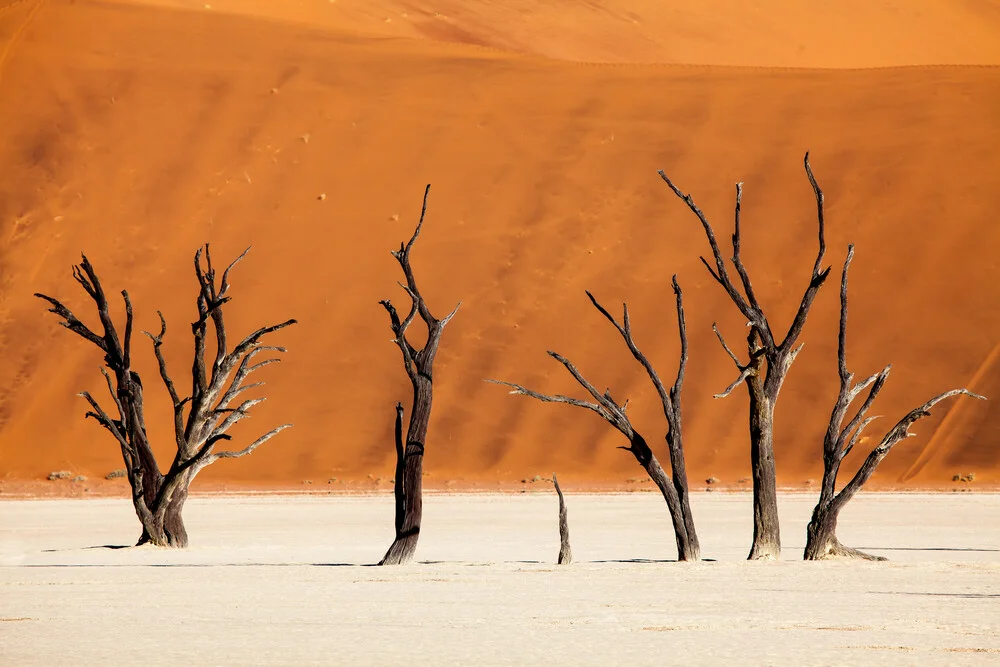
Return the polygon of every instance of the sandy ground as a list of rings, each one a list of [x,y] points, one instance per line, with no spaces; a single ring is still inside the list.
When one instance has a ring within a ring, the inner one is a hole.
[[[652,494],[568,496],[575,562],[557,568],[556,501],[551,493],[518,495],[429,495],[417,565],[388,569],[366,567],[379,558],[390,538],[392,505],[390,496],[194,497],[187,512],[193,547],[185,551],[119,547],[135,537],[136,523],[127,501],[95,500],[4,501],[0,507],[0,663],[11,665],[175,664],[188,660],[198,664],[491,665],[727,664],[740,665],[986,665],[1000,661],[1000,494],[862,495],[844,512],[841,535],[845,542],[891,558],[887,563],[797,563],[813,498],[799,493],[780,497],[786,551],[782,563],[742,562],[750,537],[750,496],[742,493],[697,494],[693,504],[707,563],[669,563],[675,555],[664,505]]]

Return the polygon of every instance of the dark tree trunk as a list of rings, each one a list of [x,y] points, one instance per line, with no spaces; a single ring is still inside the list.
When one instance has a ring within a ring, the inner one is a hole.
[[[425,189],[420,217],[414,232],[409,241],[392,254],[399,264],[406,279],[405,289],[411,300],[411,310],[402,320],[390,300],[379,301],[389,315],[395,343],[401,351],[405,370],[412,384],[413,400],[404,450],[401,455],[402,431],[401,427],[402,405],[397,403],[395,433],[397,457],[395,489],[396,515],[394,540],[379,565],[395,565],[408,563],[413,559],[419,538],[422,516],[422,467],[433,396],[433,366],[444,328],[457,312],[461,302],[447,316],[439,320],[433,316],[418,288],[410,261],[410,252],[421,231],[426,212],[430,185]],[[414,347],[407,338],[408,327],[418,314],[427,327],[427,340],[422,350]]]
[[[151,543],[156,546],[178,548],[186,548],[189,544],[188,536],[183,519],[183,513],[184,499],[174,501],[167,505],[157,517],[155,526],[148,528],[144,527],[142,534],[136,546],[141,546],[147,543]],[[182,497],[186,499],[187,491],[183,491]]]
[[[835,488],[841,464],[857,442],[865,429],[876,417],[865,417],[889,377],[891,366],[855,384],[853,374],[848,369],[846,357],[848,306],[848,272],[854,253],[854,245],[849,245],[841,277],[838,358],[840,389],[829,422],[823,445],[824,473],[820,496],[807,529],[807,541],[804,553],[804,560],[816,560],[838,558],[857,558],[869,560],[886,560],[840,544],[836,534],[839,513],[871,477],[881,462],[895,445],[912,435],[908,429],[916,421],[930,415],[931,408],[941,401],[956,395],[966,395],[979,399],[984,397],[964,389],[956,389],[937,395],[907,414],[885,434],[879,444],[868,455],[852,479],[838,493]],[[851,405],[867,388],[869,393],[845,427],[844,421]]]
[[[494,380],[489,381],[512,388],[512,393],[528,396],[542,402],[566,404],[588,409],[596,413],[629,439],[629,447],[620,447],[630,452],[651,478],[662,494],[670,512],[674,530],[678,560],[687,561],[700,559],[700,551],[696,539],[692,540],[687,531],[686,517],[673,482],[664,470],[643,437],[633,427],[626,413],[625,406],[617,403],[608,391],[601,394],[579,371],[568,359],[553,351],[547,353],[561,363],[581,386],[595,399],[594,403],[559,395],[554,396],[542,394],[513,383]],[[629,334],[625,339],[632,341]]]
[[[244,384],[254,371],[281,360],[275,357],[251,364],[253,358],[263,352],[285,352],[284,348],[261,344],[263,336],[295,323],[295,319],[255,330],[229,351],[222,307],[232,298],[228,296],[230,270],[247,254],[249,248],[227,267],[218,283],[207,244],[195,254],[195,267],[200,289],[196,300],[200,319],[192,324],[195,352],[192,367],[192,394],[182,400],[169,373],[161,350],[167,323],[160,312],[161,329],[158,335],[144,332],[152,341],[161,376],[172,401],[176,453],[168,473],[162,474],[147,437],[142,380],[131,368],[131,341],[133,330],[133,308],[127,292],[122,291],[127,321],[121,336],[111,316],[108,301],[97,274],[85,256],[80,265],[73,268],[73,276],[96,304],[104,335],[93,332],[59,301],[43,294],[35,294],[52,305],[51,311],[60,317],[64,326],[103,350],[106,367],[101,369],[117,411],[117,419],[108,414],[87,391],[81,394],[93,409],[87,414],[114,436],[119,445],[131,489],[134,508],[143,530],[136,545],[151,544],[159,546],[186,547],[189,541],[182,514],[190,483],[199,470],[221,458],[237,458],[248,454],[291,424],[285,424],[261,436],[241,451],[213,451],[220,440],[229,440],[226,430],[248,415],[248,410],[264,398],[245,399],[235,407],[230,407],[238,394],[264,383]],[[211,319],[217,343],[214,362],[206,363],[206,334]]]
[[[672,483],[678,499],[678,505],[683,522],[685,542],[683,551],[678,554],[679,560],[696,561],[701,559],[700,544],[696,532],[693,514],[690,505],[690,497],[687,480],[684,456],[682,447],[671,442],[671,434],[668,434],[668,444],[670,455],[672,474]],[[676,430],[680,431],[680,416],[679,409],[676,418]]]
[[[153,507],[162,484],[163,478],[148,439],[144,415],[144,393],[141,378],[136,372],[126,369],[116,370],[119,402],[123,406],[128,423],[125,429],[131,436],[133,446],[136,454],[134,464],[138,466],[137,474],[141,476],[141,484],[144,491],[143,499],[147,508]],[[138,513],[141,509],[136,507]]]
[[[660,397],[665,418],[668,424],[668,431],[665,437],[670,461],[672,482],[677,496],[684,527],[683,540],[685,549],[677,555],[679,559],[695,561],[701,558],[700,544],[697,536],[693,514],[691,508],[683,442],[683,427],[681,395],[688,357],[688,341],[682,291],[675,274],[672,278],[672,286],[675,294],[680,346],[680,359],[675,382],[668,394],[662,382],[648,360],[638,349],[631,339],[630,325],[620,329],[634,355],[645,368]],[[601,307],[600,309],[613,323],[617,324]]]
[[[559,523],[560,547],[557,564],[570,564],[572,561],[572,554],[569,537],[568,518],[568,514],[563,494],[560,487],[556,474],[554,472],[552,477],[554,486],[558,496],[559,506]]]
[[[839,514],[841,507],[831,503],[824,507],[817,505],[807,528],[807,542],[804,553],[804,560],[819,560],[843,558],[852,558],[883,562],[886,558],[865,553],[856,549],[844,546],[837,538],[836,531]]]
[[[741,204],[743,184],[737,183],[731,262],[737,273],[740,286],[733,282],[712,227],[691,196],[683,193],[661,169],[659,176],[699,219],[710,245],[715,266],[701,258],[713,279],[722,286],[731,300],[751,327],[750,342],[750,360],[743,365],[716,328],[720,342],[741,373],[735,382],[716,398],[725,397],[743,381],[747,382],[750,395],[750,442],[752,471],[754,486],[754,539],[749,559],[777,559],[780,555],[780,545],[773,450],[773,424],[774,408],[781,385],[801,346],[795,347],[816,296],[829,274],[829,268],[822,269],[826,246],[825,239],[824,196],[815,179],[806,153],[803,165],[816,199],[818,228],[818,251],[809,280],[794,318],[783,339],[779,342],[755,293],[746,267],[741,256]],[[766,378],[762,380],[762,365],[765,359],[767,363]]]
[[[405,451],[402,432],[402,421],[404,409],[401,402],[397,402],[395,409],[396,414],[394,428],[394,437],[396,452],[396,463],[394,480],[395,516],[395,533],[397,537],[401,534],[403,525],[406,502],[404,489]]]
[[[188,496],[188,491],[190,480],[185,480],[182,486],[177,489],[163,511],[163,532],[167,542],[166,546],[184,548],[188,546],[188,536],[182,515],[185,502]]]
[[[137,506],[137,512],[143,525],[143,532],[137,546],[149,543],[162,547],[185,548],[189,545],[188,534],[183,519],[183,509],[189,493],[189,486],[194,477],[189,468],[174,474],[168,474],[168,483],[161,486],[153,503],[151,512],[145,513]],[[169,498],[165,498],[162,494],[165,490],[169,492]]]
[[[409,563],[413,560],[418,542],[422,517],[422,465],[425,445],[414,442],[407,442],[404,469],[404,488],[406,488],[406,505],[401,526],[388,550],[378,565],[397,565]]]
[[[753,489],[754,535],[749,560],[779,560],[781,548],[773,446],[773,422],[774,402],[766,395],[760,375],[752,375],[747,381],[750,403],[749,424]],[[762,360],[757,360],[758,367]]]
[[[642,365],[660,398],[667,425],[666,441],[668,446],[672,476],[668,475],[653,454],[645,439],[633,428],[626,414],[627,401],[622,405],[618,405],[607,390],[603,395],[587,381],[569,361],[551,350],[548,354],[561,363],[598,403],[591,403],[562,396],[546,396],[512,383],[492,381],[513,388],[515,393],[529,396],[545,402],[565,403],[588,409],[597,413],[629,439],[630,446],[622,448],[631,452],[660,490],[667,504],[673,522],[678,559],[688,561],[700,560],[700,547],[690,506],[682,436],[681,395],[688,355],[688,346],[682,292],[675,274],[671,280],[675,295],[680,344],[680,359],[675,383],[668,391],[652,364],[635,343],[632,333],[628,305],[623,303],[623,318],[621,323],[588,291],[586,293],[592,304],[618,331],[635,359]]]
[[[673,525],[678,557],[679,561],[699,560],[700,556],[697,547],[693,548],[687,536],[684,512],[672,482],[656,458],[651,452],[642,437],[636,434],[632,444],[631,450],[640,464],[659,489],[668,507]],[[644,449],[644,453],[638,453]]]
[[[403,489],[405,501],[402,521],[394,540],[379,565],[397,565],[412,562],[419,538],[422,516],[422,467],[424,455],[424,440],[426,435],[432,402],[431,382],[427,380],[415,384],[415,393],[404,456],[403,473]]]

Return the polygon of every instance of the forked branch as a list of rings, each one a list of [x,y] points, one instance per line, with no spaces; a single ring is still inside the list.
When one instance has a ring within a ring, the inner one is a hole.
[[[223,458],[239,458],[248,455],[280,432],[293,426],[290,423],[281,425],[262,435],[245,448],[237,451],[225,451],[217,452],[211,455],[206,462],[206,465]],[[221,439],[222,434],[216,434]]]
[[[821,269],[826,250],[824,204],[823,194],[813,174],[807,152],[804,159],[805,170],[817,202],[819,248],[808,285],[802,296],[798,309],[785,337],[780,343],[775,340],[770,324],[757,298],[741,254],[741,211],[743,184],[739,182],[736,187],[736,201],[732,239],[733,253],[730,259],[740,279],[741,286],[737,287],[730,277],[712,225],[690,195],[682,192],[661,169],[658,173],[661,178],[698,218],[704,230],[713,254],[715,269],[706,259],[702,260],[711,275],[725,290],[732,301],[748,321],[755,327],[770,360],[776,360],[779,353],[786,357],[796,354],[794,348],[817,292],[828,276],[830,268]]]
[[[838,493],[834,502],[841,506],[851,499],[871,477],[881,462],[893,447],[903,440],[915,435],[908,430],[915,422],[931,414],[930,410],[938,403],[953,396],[964,395],[981,400],[987,400],[984,396],[977,394],[961,387],[940,394],[930,399],[920,406],[910,411],[885,434],[878,446],[873,449],[850,482]]]
[[[511,393],[527,396],[543,402],[566,404],[586,409],[596,413],[628,438],[632,439],[635,433],[631,423],[626,413],[627,400],[624,404],[618,404],[608,391],[602,393],[583,376],[580,372],[568,359],[553,351],[548,351],[547,354],[561,363],[572,376],[591,396],[595,401],[594,403],[560,395],[548,395],[540,393],[514,383],[490,379],[485,381],[509,387],[512,389]]]
[[[244,337],[233,349],[229,349],[223,306],[232,299],[229,295],[231,270],[249,253],[249,247],[226,267],[219,282],[211,260],[210,248],[208,244],[196,252],[194,262],[195,273],[199,284],[198,304],[199,318],[191,325],[196,343],[192,368],[192,395],[181,400],[162,360],[160,365],[161,376],[174,402],[175,422],[179,446],[174,468],[183,464],[202,467],[222,458],[234,458],[248,454],[289,425],[284,425],[264,434],[245,449],[212,455],[212,446],[221,439],[233,425],[249,415],[250,408],[262,402],[263,398],[245,400],[237,408],[229,408],[230,402],[243,392],[261,386],[261,382],[247,384],[247,380],[255,371],[280,360],[274,357],[252,365],[252,359],[264,352],[285,352],[283,347],[263,345],[262,340],[265,336],[297,323],[295,319],[260,327]],[[209,368],[206,359],[206,343],[210,321],[216,343],[214,359]],[[161,317],[161,333],[157,336],[150,335],[159,361],[163,358],[160,350],[167,327]],[[187,403],[187,419],[180,417]],[[179,421],[187,423],[181,430]]]
[[[884,560],[844,546],[836,538],[837,519],[842,508],[868,482],[881,462],[895,445],[913,435],[909,430],[916,421],[930,415],[930,410],[939,402],[953,396],[964,395],[979,399],[984,397],[964,389],[957,389],[939,394],[908,413],[885,434],[880,442],[868,455],[851,480],[838,493],[835,486],[842,462],[853,449],[868,425],[879,417],[866,415],[888,379],[891,366],[887,366],[880,372],[854,384],[854,375],[849,371],[846,357],[848,308],[848,284],[849,268],[854,256],[854,248],[852,244],[848,249],[841,276],[839,333],[838,338],[838,371],[840,387],[824,440],[824,475],[820,496],[807,530],[808,537],[804,557],[810,560],[837,557],[860,558],[874,560]],[[867,388],[867,395],[853,417],[843,426],[844,421],[851,405]]]
[[[682,200],[698,219],[709,243],[715,265],[701,258],[712,278],[721,285],[733,303],[750,324],[751,330],[748,339],[749,361],[744,365],[716,331],[724,348],[739,370],[738,378],[716,397],[728,396],[739,384],[746,384],[750,400],[750,445],[754,490],[754,542],[750,552],[750,559],[767,559],[780,557],[780,538],[773,450],[773,433],[774,407],[785,378],[801,347],[797,342],[817,293],[829,274],[829,269],[821,269],[825,253],[825,224],[822,192],[813,176],[807,151],[804,158],[805,170],[817,201],[819,247],[808,284],[784,339],[779,342],[755,292],[742,255],[742,209],[743,183],[736,184],[736,200],[730,260],[739,278],[739,286],[732,279],[712,226],[691,196],[682,192],[661,169],[658,174],[675,195]]]
[[[229,302],[230,270],[248,254],[246,250],[223,271],[221,285],[217,280],[208,245],[195,254],[194,266],[199,285],[197,300],[198,318],[192,325],[195,353],[192,365],[192,395],[182,398],[169,372],[163,349],[168,324],[160,312],[159,333],[143,332],[151,340],[160,376],[171,399],[177,452],[170,469],[163,475],[147,438],[142,383],[131,367],[131,346],[134,323],[133,307],[127,291],[121,291],[125,312],[123,335],[119,337],[102,284],[86,255],[73,270],[73,276],[96,305],[103,330],[103,336],[88,328],[61,302],[43,294],[36,295],[50,304],[50,311],[60,317],[62,325],[97,346],[103,352],[107,369],[101,368],[119,417],[112,418],[87,391],[81,394],[92,409],[85,413],[113,435],[119,443],[132,491],[133,504],[144,530],[138,544],[149,542],[162,546],[186,547],[188,538],[180,515],[189,484],[199,469],[221,458],[237,458],[249,454],[290,424],[285,424],[267,432],[242,449],[212,453],[217,442],[232,439],[225,431],[250,414],[249,410],[264,398],[247,399],[234,409],[227,406],[239,393],[262,386],[263,382],[247,383],[248,376],[278,360],[272,357],[253,364],[251,360],[264,351],[284,352],[284,348],[261,345],[262,337],[295,323],[295,319],[260,328],[245,337],[233,350],[229,350],[222,307]],[[206,364],[206,340],[210,321],[216,343],[213,364]]]
[[[671,432],[675,431],[674,424],[677,419],[676,403],[678,402],[683,383],[685,369],[688,357],[688,345],[683,307],[683,299],[680,287],[674,274],[672,283],[676,298],[676,304],[681,345],[680,358],[676,379],[669,392],[650,361],[637,345],[633,337],[628,306],[623,303],[623,318],[621,324],[588,290],[586,293],[593,306],[612,324],[621,336],[632,355],[642,366],[653,385],[661,401],[662,408]]]
[[[408,242],[400,244],[399,250],[391,252],[403,271],[405,283],[399,283],[410,299],[410,310],[402,320],[394,306],[387,298],[379,302],[389,315],[395,343],[401,351],[405,370],[413,388],[413,400],[405,442],[402,435],[403,406],[397,402],[394,434],[397,457],[394,493],[396,502],[395,538],[382,560],[381,565],[401,564],[412,560],[418,541],[422,516],[422,466],[433,395],[433,366],[445,327],[458,311],[461,301],[443,320],[434,317],[418,287],[411,263],[412,249],[421,232],[426,216],[430,185],[426,185],[419,220]],[[407,337],[409,327],[418,314],[426,325],[427,337],[422,349],[412,344]]]
[[[512,394],[524,395],[542,402],[567,404],[594,412],[625,436],[630,445],[618,447],[631,453],[661,491],[668,506],[674,526],[679,560],[699,560],[700,552],[687,500],[687,490],[679,422],[680,417],[679,394],[683,381],[683,371],[686,360],[686,343],[682,344],[680,369],[671,394],[667,393],[658,375],[634,341],[627,306],[623,306],[623,321],[619,322],[588,292],[592,304],[618,331],[634,356],[646,370],[661,398],[670,429],[667,434],[674,479],[667,475],[644,438],[636,431],[626,413],[628,401],[621,403],[615,400],[609,390],[601,392],[565,357],[550,350],[548,354],[559,362],[591,397],[593,402],[561,395],[544,394],[514,383],[495,380],[486,380],[510,388]],[[684,322],[680,291],[675,279],[675,289],[678,297],[679,325],[684,339]]]
[[[411,251],[421,232],[426,214],[430,187],[429,183],[425,188],[419,220],[409,241],[400,244],[400,248],[391,252],[403,271],[405,282],[399,284],[411,299],[411,307],[406,317],[401,320],[395,307],[388,298],[379,301],[389,315],[391,328],[394,335],[393,342],[401,349],[405,369],[412,382],[416,382],[422,367],[431,365],[437,350],[437,342],[443,329],[457,313],[462,304],[460,302],[443,319],[438,319],[433,316],[417,284],[410,260]],[[409,327],[418,313],[428,329],[428,344],[422,349],[417,348],[409,342],[406,335]]]
[[[700,258],[712,276],[725,290],[733,302],[745,317],[767,333],[770,342],[770,330],[761,310],[753,305],[735,286],[729,276],[724,259],[713,228],[690,194],[683,193],[662,170],[657,173],[668,186],[688,207],[699,219],[710,245],[715,263],[715,271],[704,257]],[[733,262],[742,276],[745,272],[739,252],[741,239],[739,223],[740,205],[742,197],[742,183],[737,186],[736,224],[733,236]]]

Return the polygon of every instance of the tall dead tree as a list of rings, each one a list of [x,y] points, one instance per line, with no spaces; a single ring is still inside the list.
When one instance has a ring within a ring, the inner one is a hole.
[[[558,518],[559,522],[560,548],[558,555],[557,564],[570,564],[572,561],[572,553],[569,538],[568,517],[568,513],[563,493],[558,482],[557,476],[553,472],[552,479],[553,483],[558,496],[559,508]]]
[[[729,274],[712,226],[691,197],[678,189],[662,170],[658,172],[662,179],[699,219],[709,242],[714,257],[715,269],[702,257],[702,261],[715,281],[721,285],[740,312],[748,321],[748,361],[743,363],[727,344],[718,329],[712,325],[720,342],[739,370],[738,378],[716,398],[728,396],[741,382],[746,384],[750,399],[749,422],[754,512],[754,537],[749,559],[777,559],[780,555],[780,539],[773,446],[774,409],[781,388],[789,370],[802,347],[797,342],[817,293],[829,275],[830,268],[822,268],[825,250],[824,196],[813,175],[807,151],[804,161],[806,174],[814,192],[817,206],[819,249],[810,277],[793,320],[783,338],[777,338],[753,289],[747,268],[742,260],[740,217],[743,183],[736,184],[735,224],[732,239],[733,252],[731,261],[738,275],[742,290],[734,284]]]
[[[840,544],[836,534],[839,513],[871,477],[877,467],[895,445],[914,434],[908,430],[913,423],[930,414],[930,409],[942,400],[961,394],[984,400],[984,397],[964,389],[956,389],[938,395],[908,413],[885,434],[878,445],[871,451],[854,476],[840,491],[836,491],[837,476],[844,458],[850,453],[865,429],[877,416],[866,416],[888,378],[892,365],[887,365],[883,370],[855,384],[853,374],[848,371],[846,359],[846,335],[848,311],[848,270],[854,255],[854,246],[850,245],[841,277],[839,340],[838,353],[840,388],[824,439],[824,471],[821,494],[807,529],[807,542],[804,553],[804,560],[815,560],[835,558],[858,558],[870,560],[886,560]],[[852,404],[867,388],[868,392],[854,416],[844,425],[844,421]]]
[[[675,294],[681,349],[677,375],[671,390],[667,390],[650,362],[634,342],[627,304],[623,304],[623,320],[620,324],[588,291],[587,295],[598,311],[615,326],[635,359],[642,365],[658,393],[668,427],[666,438],[671,461],[672,479],[664,470],[642,435],[636,431],[626,414],[628,400],[621,404],[615,401],[608,389],[602,394],[584,377],[568,359],[553,351],[547,353],[562,364],[596,402],[590,402],[559,395],[550,396],[535,392],[517,384],[493,380],[488,381],[511,387],[511,393],[528,396],[544,402],[562,403],[587,409],[596,413],[625,436],[629,441],[629,447],[619,447],[630,452],[660,490],[669,509],[674,529],[679,561],[691,561],[700,560],[700,548],[690,507],[682,438],[681,404],[680,400],[688,354],[688,347],[681,289],[674,275],[672,283]]]
[[[433,316],[417,286],[410,260],[412,248],[420,233],[425,218],[430,185],[425,188],[419,221],[410,240],[391,253],[402,269],[406,283],[401,285],[411,300],[411,307],[405,318],[400,319],[398,312],[388,299],[379,302],[389,314],[394,343],[401,349],[405,371],[412,384],[413,398],[405,445],[402,440],[403,405],[397,402],[395,433],[397,460],[394,487],[396,507],[395,522],[395,538],[379,565],[391,565],[409,563],[413,558],[419,537],[422,515],[422,468],[426,437],[432,405],[433,377],[432,370],[444,328],[457,312],[461,302],[442,320]],[[418,314],[427,327],[427,337],[423,349],[418,349],[407,339],[407,331]]]
[[[132,367],[131,343],[133,328],[133,308],[127,291],[122,291],[126,316],[123,336],[111,317],[108,300],[97,274],[85,255],[72,274],[96,305],[103,333],[98,335],[58,300],[40,293],[34,295],[52,304],[50,311],[62,318],[61,325],[97,346],[104,354],[105,368],[101,369],[114,403],[117,419],[107,413],[88,391],[80,394],[92,408],[86,413],[114,436],[120,447],[132,493],[133,504],[143,529],[138,544],[151,543],[158,546],[185,547],[189,544],[182,513],[191,482],[204,467],[221,459],[243,457],[292,424],[280,425],[239,450],[215,451],[219,441],[232,439],[226,431],[248,415],[251,408],[266,399],[249,397],[234,405],[238,395],[261,386],[264,382],[245,383],[254,372],[279,360],[276,356],[252,363],[259,354],[285,352],[284,348],[261,344],[264,336],[295,323],[295,319],[255,330],[230,349],[223,314],[224,306],[229,302],[229,273],[247,254],[249,247],[226,268],[218,284],[208,248],[207,244],[195,254],[194,266],[199,285],[197,300],[199,319],[192,324],[194,343],[191,396],[181,398],[169,374],[162,349],[167,323],[160,312],[160,332],[155,335],[144,332],[152,341],[161,376],[172,401],[176,453],[167,472],[162,472],[151,448],[145,425],[143,383]],[[208,329],[211,323],[217,348],[209,369],[207,361]]]

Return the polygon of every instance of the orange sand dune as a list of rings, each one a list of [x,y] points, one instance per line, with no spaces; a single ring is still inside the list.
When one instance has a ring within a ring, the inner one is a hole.
[[[776,329],[789,322],[815,254],[815,211],[800,161],[806,148],[828,197],[829,263],[840,264],[849,241],[859,246],[852,276],[851,367],[866,375],[891,360],[895,370],[878,407],[884,426],[937,391],[964,385],[987,392],[997,386],[1000,286],[993,198],[1000,187],[1000,68],[953,66],[853,70],[815,68],[913,63],[996,64],[996,3],[881,3],[878,11],[860,3],[816,17],[768,3],[773,38],[741,26],[729,46],[714,39],[740,3],[717,3],[687,14],[708,26],[666,46],[644,46],[614,25],[613,17],[632,10],[652,29],[672,16],[652,2],[583,3],[563,16],[555,3],[440,3],[475,41],[407,26],[394,33],[362,23],[362,2],[337,1],[344,11],[306,25],[321,3],[255,3],[244,17],[225,12],[237,3],[194,11],[104,2],[5,3],[0,13],[5,58],[0,63],[0,228],[0,474],[9,479],[39,478],[55,468],[99,476],[121,465],[114,444],[83,417],[82,389],[103,395],[98,351],[60,328],[32,291],[60,296],[81,315],[93,315],[68,270],[85,249],[111,291],[129,288],[140,328],[154,329],[159,308],[169,321],[168,358],[178,379],[190,368],[188,323],[194,318],[192,254],[207,239],[220,259],[255,246],[234,277],[230,335],[292,316],[301,324],[274,339],[290,349],[284,364],[266,370],[269,401],[235,431],[236,444],[283,420],[296,424],[251,457],[211,467],[206,479],[268,485],[392,475],[392,404],[407,399],[408,385],[378,299],[405,300],[389,250],[413,230],[425,182],[433,183],[428,223],[413,256],[421,283],[435,313],[464,304],[443,338],[427,461],[429,481],[510,481],[558,469],[567,483],[621,482],[640,473],[613,431],[593,415],[510,396],[483,378],[511,379],[550,392],[575,392],[572,380],[543,352],[553,348],[570,357],[597,384],[632,400],[629,414],[654,443],[664,431],[654,392],[613,331],[591,308],[582,290],[591,288],[609,307],[628,299],[638,342],[667,377],[675,371],[677,344],[669,277],[676,272],[685,290],[692,349],[685,394],[685,433],[692,476],[734,482],[748,474],[745,397],[712,398],[736,373],[710,333],[715,319],[735,344],[744,326],[697,260],[708,248],[697,222],[655,175],[662,167],[695,196],[725,238],[731,225],[733,182],[744,180],[745,254]],[[836,390],[836,286],[822,291],[778,409],[778,476],[784,485],[819,477],[821,436]],[[996,433],[1000,414],[977,405],[975,417],[947,417],[955,402],[915,428],[922,437],[899,446],[874,480],[883,484],[947,484],[953,474],[976,472],[975,485],[1000,483],[1000,448],[969,443]],[[147,339],[135,343],[149,399],[150,427],[164,457],[170,450],[166,392],[158,388]],[[837,29],[849,20],[885,36],[879,47],[853,43]],[[685,62],[696,66],[578,64],[542,56],[573,60]],[[696,63],[797,66],[801,69],[712,67]],[[515,22],[510,7],[538,8]],[[407,3],[413,16],[430,10],[431,4]],[[893,6],[899,11],[897,33],[887,29]],[[446,41],[472,41],[503,48],[485,49]],[[800,52],[787,42],[793,34],[809,47]],[[950,435],[930,438],[944,422]]]
[[[151,4],[214,12],[233,13],[379,35],[426,39],[488,47],[580,62],[638,63],[678,63],[712,65],[843,68],[955,64],[994,65],[1000,63],[1000,3],[995,0],[885,0],[876,3],[856,0],[820,3],[797,0],[702,0],[681,3],[652,0],[604,0],[584,2],[561,0],[504,0],[500,2],[460,0],[218,0],[146,0]]]

